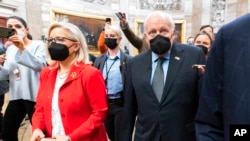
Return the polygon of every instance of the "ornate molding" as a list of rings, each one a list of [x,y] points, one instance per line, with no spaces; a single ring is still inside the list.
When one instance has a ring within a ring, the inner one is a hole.
[[[19,7],[18,6],[5,3],[0,3],[0,7],[9,8],[13,10],[15,10]],[[0,1],[1,1],[2,0],[0,0]]]
[[[225,14],[226,0],[213,0],[212,3],[212,8],[211,19],[211,23],[214,28],[215,31],[219,31],[217,30],[224,24],[225,18]]]
[[[95,3],[93,2],[103,5],[107,3],[107,0],[83,0],[83,1],[91,3]]]
[[[180,10],[181,8],[181,1],[183,0],[139,0],[139,5],[140,9],[156,10],[168,10],[173,11]]]

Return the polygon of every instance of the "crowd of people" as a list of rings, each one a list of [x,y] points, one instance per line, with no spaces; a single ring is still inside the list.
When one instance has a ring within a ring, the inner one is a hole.
[[[120,25],[111,25],[111,19],[107,17],[105,26],[98,39],[98,48],[101,54],[97,57],[88,53],[88,42],[81,30],[74,23],[58,22],[51,24],[44,42],[32,39],[26,21],[19,16],[12,16],[7,19],[6,27],[15,29],[15,34],[9,37],[0,49],[0,106],[3,106],[4,93],[9,90],[9,101],[5,113],[0,115],[0,137],[5,141],[18,141],[18,128],[27,114],[32,126],[32,135],[30,141],[151,141],[230,141],[229,127],[233,124],[248,124],[250,120],[248,107],[250,100],[248,95],[250,91],[247,85],[250,80],[248,60],[250,52],[248,48],[250,29],[246,28],[249,24],[250,14],[245,15],[222,27],[215,36],[212,25],[203,25],[195,36],[190,36],[185,45],[175,41],[175,24],[170,14],[159,11],[154,11],[147,16],[144,23],[144,36],[140,39],[129,27],[125,13],[120,12]],[[121,49],[122,32],[131,44],[138,50],[139,54],[133,57]]]

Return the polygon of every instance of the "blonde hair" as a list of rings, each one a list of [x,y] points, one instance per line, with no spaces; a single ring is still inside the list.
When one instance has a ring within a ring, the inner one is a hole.
[[[108,26],[107,25],[106,29],[110,29],[110,30],[115,32],[118,36],[119,37],[123,36],[122,35],[121,30],[118,26],[112,25]]]
[[[69,38],[76,41],[80,43],[80,47],[78,51],[76,53],[76,59],[71,63],[81,62],[85,63],[89,63],[88,47],[86,41],[85,37],[79,28],[75,25],[71,23],[63,22],[54,22],[50,27],[48,31],[48,38],[51,32],[54,28],[61,28],[67,31],[68,33]],[[47,51],[48,53],[48,48],[49,44],[47,44]]]

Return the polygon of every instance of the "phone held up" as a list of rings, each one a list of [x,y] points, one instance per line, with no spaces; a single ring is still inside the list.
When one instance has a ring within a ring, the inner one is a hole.
[[[192,68],[198,68],[200,66],[205,67],[205,65],[201,64],[194,64],[193,63]]]
[[[123,18],[122,14],[118,12],[119,13],[115,13],[117,17],[121,20]]]
[[[16,30],[12,28],[0,27],[0,37],[3,38],[8,38],[13,35],[14,35],[16,31],[14,31]]]
[[[106,23],[109,23],[107,22],[111,23],[111,18],[106,18]]]

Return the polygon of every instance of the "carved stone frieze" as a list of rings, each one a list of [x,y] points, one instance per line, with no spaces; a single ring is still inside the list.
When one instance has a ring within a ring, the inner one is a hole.
[[[139,5],[140,9],[156,10],[168,10],[173,11],[180,10],[181,8],[181,0],[139,0]]]
[[[107,3],[107,0],[83,0],[83,1],[91,3],[97,3],[103,5]]]
[[[225,14],[226,0],[212,0],[212,4],[211,17],[211,23],[214,28],[215,31],[219,31],[217,30],[224,24],[225,20]]]

